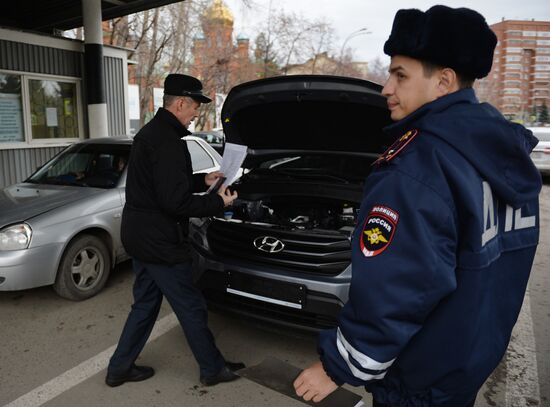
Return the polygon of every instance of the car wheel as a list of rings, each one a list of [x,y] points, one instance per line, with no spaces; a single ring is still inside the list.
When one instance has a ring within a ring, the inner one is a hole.
[[[81,235],[73,240],[66,249],[62,257],[53,288],[60,296],[71,300],[80,301],[91,297],[97,294],[104,286],[110,272],[110,257],[108,249],[101,239],[95,236],[89,235]]]

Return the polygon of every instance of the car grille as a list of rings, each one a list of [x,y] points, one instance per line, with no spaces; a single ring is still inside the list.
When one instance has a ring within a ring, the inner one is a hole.
[[[209,245],[214,254],[227,258],[243,260],[256,263],[266,264],[279,268],[289,269],[310,274],[333,275],[341,273],[349,264],[351,260],[351,247],[349,239],[344,235],[337,232],[325,231],[297,230],[284,230],[247,223],[226,222],[214,219],[208,228],[207,236]],[[280,240],[284,245],[284,249],[275,253],[270,253],[260,250],[254,245],[254,241],[263,236],[268,236]]]

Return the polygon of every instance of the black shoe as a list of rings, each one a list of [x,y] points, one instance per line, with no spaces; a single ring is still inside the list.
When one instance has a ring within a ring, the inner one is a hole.
[[[233,372],[243,369],[246,367],[244,363],[240,362],[232,362],[226,361],[225,363],[227,368]]]
[[[236,375],[226,364],[219,373],[213,376],[205,377],[201,377],[200,380],[201,383],[206,386],[212,386],[224,382],[229,382],[237,379],[241,376]]]
[[[126,382],[137,382],[145,380],[153,376],[155,372],[153,368],[146,366],[139,366],[133,365],[127,373],[119,375],[110,374],[108,373],[105,380],[106,384],[111,387],[115,387],[123,384]]]

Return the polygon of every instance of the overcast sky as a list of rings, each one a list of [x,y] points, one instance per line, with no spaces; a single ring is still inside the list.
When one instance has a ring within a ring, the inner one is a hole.
[[[466,7],[474,9],[482,14],[490,25],[499,22],[503,18],[507,20],[534,20],[550,21],[550,0],[478,0],[446,1],[442,2],[417,0],[297,0],[271,0],[272,8],[297,12],[312,20],[322,17],[332,24],[338,37],[335,42],[335,49],[339,49],[349,35],[363,28],[367,28],[370,34],[356,36],[349,39],[346,46],[354,49],[354,58],[359,61],[370,61],[379,56],[386,62],[390,61],[383,53],[383,44],[389,35],[394,16],[397,10],[404,8],[417,8],[424,11],[436,4],[442,4],[452,7]],[[235,19],[235,34],[243,32],[251,36],[255,34],[258,21],[265,21],[269,8],[270,0],[252,0],[258,11],[259,15],[252,12],[242,6],[243,0],[224,0],[233,12]]]

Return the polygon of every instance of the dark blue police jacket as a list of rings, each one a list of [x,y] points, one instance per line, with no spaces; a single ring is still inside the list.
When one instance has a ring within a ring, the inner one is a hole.
[[[365,385],[377,401],[396,406],[463,406],[473,399],[481,386],[503,357],[522,304],[539,236],[539,212],[538,197],[541,187],[541,177],[528,156],[537,141],[530,131],[519,125],[509,122],[492,106],[478,102],[472,89],[465,89],[435,100],[385,129],[393,136],[405,136],[381,157],[366,181],[363,201],[352,243],[352,279],[349,298],[338,319],[338,328],[320,333],[319,350],[324,368],[337,384]]]

